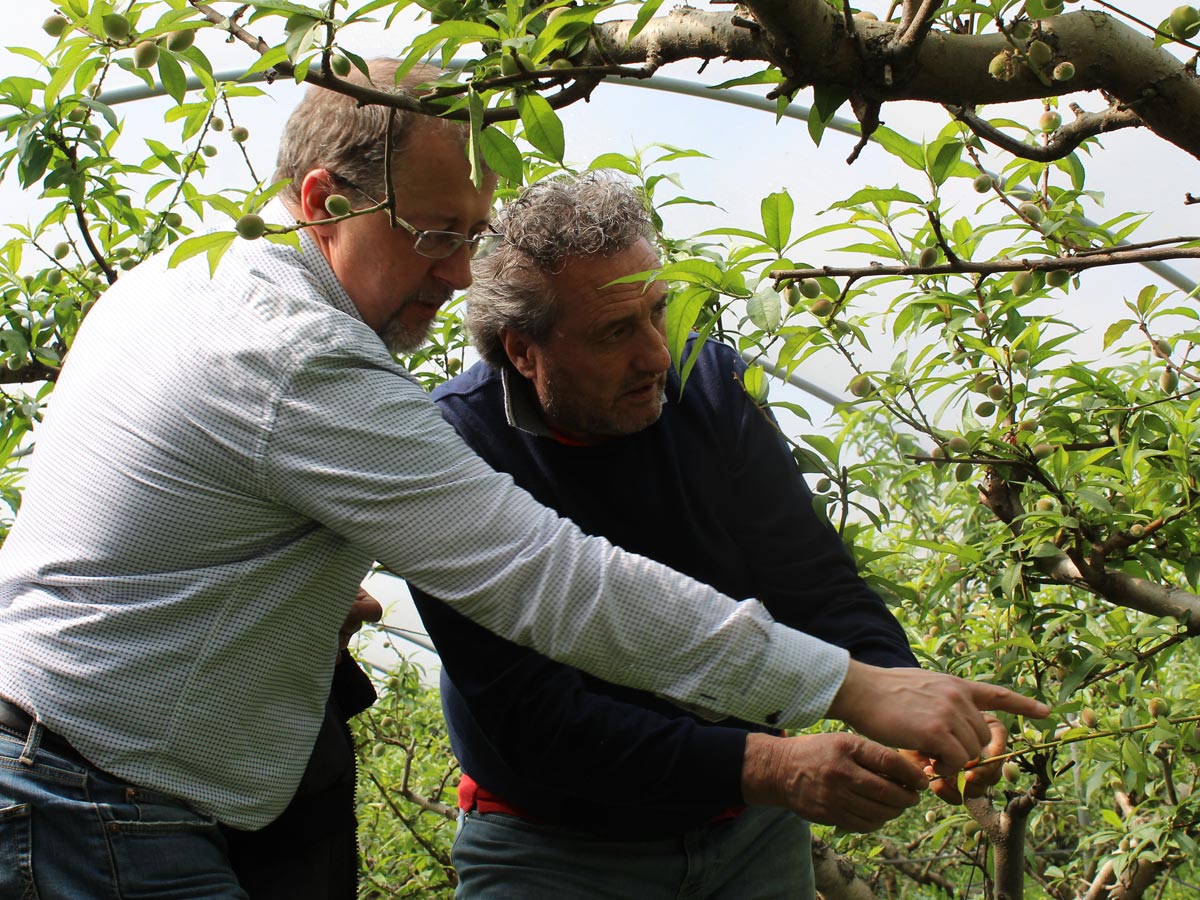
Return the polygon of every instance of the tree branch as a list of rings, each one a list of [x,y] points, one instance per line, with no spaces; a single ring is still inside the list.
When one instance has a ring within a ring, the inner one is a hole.
[[[1143,127],[1144,123],[1140,116],[1128,109],[1112,106],[1100,113],[1079,113],[1073,121],[1060,126],[1045,145],[1032,145],[1006,134],[967,108],[956,106],[946,106],[947,110],[956,118],[964,123],[977,136],[1018,157],[1036,161],[1048,162],[1066,157],[1086,139],[1097,135],[1130,127]]]

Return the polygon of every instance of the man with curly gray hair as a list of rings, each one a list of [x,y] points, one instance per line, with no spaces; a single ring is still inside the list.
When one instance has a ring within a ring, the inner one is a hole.
[[[467,318],[484,361],[434,392],[445,416],[491,465],[589,533],[669,564],[734,596],[761,596],[777,620],[845,648],[856,660],[914,675],[916,662],[897,621],[857,573],[837,534],[813,513],[811,496],[767,410],[756,407],[739,384],[745,367],[730,346],[693,341],[696,361],[684,392],[672,367],[664,336],[667,290],[651,273],[660,266],[650,217],[638,193],[610,174],[592,173],[533,184],[498,217],[501,246],[475,265]],[[443,707],[464,775],[458,791],[463,823],[453,852],[463,898],[471,900],[578,898],[802,898],[815,896],[807,819],[860,831],[874,830],[915,802],[922,761],[848,733],[788,737],[734,718],[713,722],[646,692],[623,689],[495,637],[417,590],[417,604],[443,659]]]

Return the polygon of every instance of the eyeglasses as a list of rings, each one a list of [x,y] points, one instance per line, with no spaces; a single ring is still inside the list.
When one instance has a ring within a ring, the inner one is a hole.
[[[457,252],[460,247],[466,245],[470,256],[482,258],[492,252],[503,238],[502,234],[498,232],[489,224],[485,230],[473,236],[453,231],[419,229],[403,219],[392,209],[390,213],[392,223],[399,226],[414,238],[414,250],[417,254],[430,259],[445,259]],[[346,178],[336,173],[329,173],[336,179],[376,203],[381,202]]]

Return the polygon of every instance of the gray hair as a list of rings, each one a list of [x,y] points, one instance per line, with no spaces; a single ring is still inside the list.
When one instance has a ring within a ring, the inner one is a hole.
[[[493,251],[474,263],[473,284],[468,293],[467,321],[474,345],[484,360],[498,368],[509,363],[499,335],[505,329],[515,330],[536,343],[546,340],[557,319],[557,305],[547,277],[561,273],[570,258],[616,255],[644,239],[654,245],[655,233],[648,209],[640,196],[612,172],[594,171],[575,176],[562,176],[531,184],[499,213],[494,227],[505,237]]]
[[[313,169],[324,168],[342,177],[374,199],[382,199],[386,193],[384,155],[385,139],[390,110],[380,105],[360,105],[354,98],[324,88],[310,87],[287,121],[281,139],[274,180],[290,179],[290,184],[281,192],[286,200],[298,203],[301,181]],[[368,61],[369,80],[355,66],[345,81],[397,94],[412,96],[417,86],[435,79],[442,73],[432,66],[417,65],[396,84],[395,75],[401,62],[388,57]],[[465,145],[465,129],[458,123],[405,110],[395,110],[392,127],[393,164],[397,163],[416,132],[422,127],[456,128],[462,132]],[[357,207],[363,198],[351,198]]]

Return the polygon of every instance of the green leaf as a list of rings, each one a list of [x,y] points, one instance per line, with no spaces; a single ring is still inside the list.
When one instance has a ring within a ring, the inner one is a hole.
[[[319,22],[319,18],[306,14],[298,14],[289,18],[285,26],[285,31],[287,35],[284,46],[288,60],[295,63],[315,45],[315,32]]]
[[[831,208],[838,208],[849,209],[871,203],[902,202],[920,205],[924,202],[916,195],[898,188],[887,189],[875,188],[865,188],[856,192],[848,199],[831,204]]]
[[[539,94],[517,94],[516,104],[524,130],[525,137],[536,148],[544,152],[554,160],[561,163],[565,152],[565,138],[562,123],[548,102]]]
[[[925,159],[922,147],[888,128],[884,127],[878,127],[871,137],[889,153],[899,158],[912,168],[923,171],[925,167]]]
[[[520,183],[523,178],[523,158],[521,152],[509,136],[496,127],[489,127],[484,129],[479,138],[484,160],[491,169],[501,177],[511,182]]]
[[[764,331],[772,333],[778,328],[781,318],[781,299],[779,294],[773,287],[767,286],[755,293],[747,302],[747,314],[755,326]]]
[[[755,404],[761,406],[766,402],[769,392],[769,379],[762,366],[756,363],[749,366],[743,374],[742,381],[743,388],[749,397],[753,400]]]
[[[935,184],[940,185],[944,183],[961,160],[963,146],[958,140],[947,142],[938,148],[934,154],[929,166],[930,175]]]
[[[480,140],[483,127],[484,104],[478,92],[472,86],[468,91],[467,103],[469,115],[468,157],[470,162],[472,182],[478,190],[482,185],[485,176],[483,154]]]
[[[221,248],[225,248],[238,237],[235,231],[210,232],[185,239],[175,248],[170,258],[169,264],[172,268],[197,255]]]
[[[764,232],[768,245],[781,254],[789,241],[794,213],[794,202],[786,190],[770,194],[762,200],[760,206]]]
[[[177,104],[182,103],[186,90],[186,75],[174,55],[168,50],[162,50],[159,55],[158,64],[159,76],[164,90]]]
[[[658,10],[664,0],[643,0],[633,25],[630,29],[627,42],[631,42],[634,37],[642,30]]]
[[[1132,327],[1137,323],[1131,319],[1121,319],[1109,325],[1105,332],[1103,340],[1103,348],[1108,349],[1112,344],[1123,336]]]
[[[837,86],[816,85],[814,89],[814,102],[808,118],[808,127],[809,133],[815,145],[819,146],[825,129],[838,110],[849,98],[849,91]]]
[[[687,340],[703,307],[713,295],[713,290],[699,286],[690,286],[674,293],[667,307],[665,328],[669,350],[675,365],[679,367]]]

